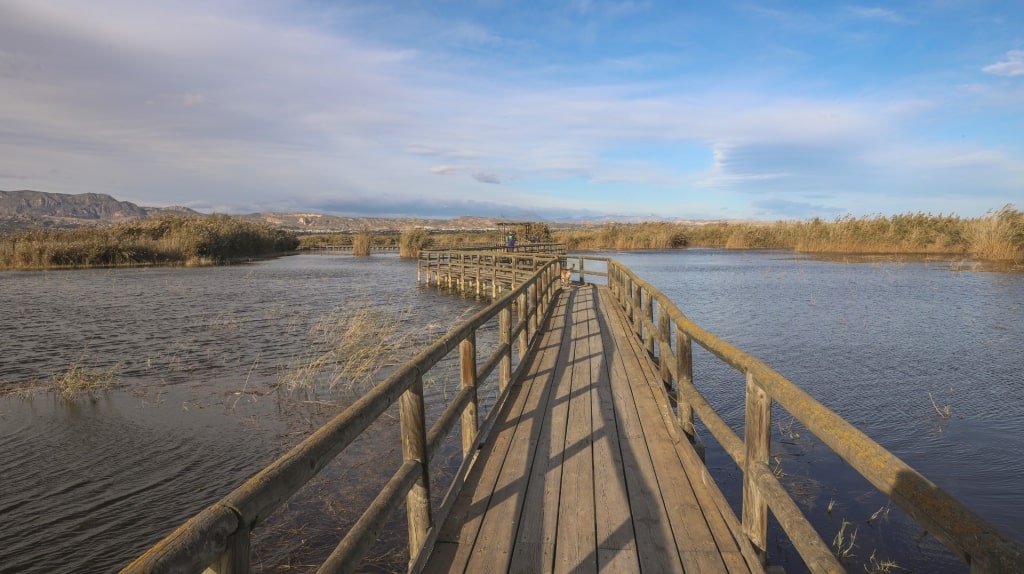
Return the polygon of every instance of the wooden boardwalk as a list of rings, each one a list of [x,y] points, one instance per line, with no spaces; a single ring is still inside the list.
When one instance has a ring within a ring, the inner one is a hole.
[[[661,410],[656,395],[664,392],[655,366],[632,332],[606,286],[585,285],[563,290],[546,331],[521,381],[513,388],[456,501],[427,562],[425,572],[762,572],[761,563],[741,534],[739,523],[710,478],[692,446],[667,423],[672,414]]]

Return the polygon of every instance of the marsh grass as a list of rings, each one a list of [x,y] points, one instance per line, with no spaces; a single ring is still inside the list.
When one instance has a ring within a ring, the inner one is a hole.
[[[934,399],[932,393],[929,392],[929,398],[934,409],[937,414],[944,420],[951,418],[952,414],[952,409],[951,405],[944,405],[941,409],[937,404]]]
[[[426,229],[413,227],[408,227],[402,230],[399,241],[399,258],[418,258],[420,251],[428,247],[431,243],[430,234]]]
[[[854,528],[852,532],[847,533],[847,528],[854,525],[845,519],[843,519],[839,530],[833,540],[832,545],[834,552],[840,560],[845,560],[854,556],[853,551],[860,526]]]
[[[79,364],[72,364],[66,372],[54,374],[51,378],[51,388],[55,395],[66,401],[72,401],[83,395],[93,397],[96,392],[110,389],[113,385],[113,381],[120,371],[120,365],[115,366],[107,369],[87,368]]]
[[[311,344],[307,353],[293,361],[278,377],[278,393],[294,400],[335,402],[339,395],[358,395],[372,387],[378,374],[385,369],[414,355],[410,352],[416,341],[415,333],[405,328],[402,317],[408,315],[408,310],[383,302],[366,300],[339,307],[320,317],[310,329]]]
[[[370,232],[365,231],[357,233],[353,238],[352,243],[353,248],[351,253],[355,256],[369,256],[371,252],[371,248],[374,243],[374,235]]]
[[[814,253],[885,255],[947,255],[1024,264],[1024,213],[1008,205],[982,217],[967,219],[952,215],[935,215],[921,212],[889,216],[841,217],[829,222],[818,218],[805,221],[780,221],[772,223],[710,223],[698,225],[662,223],[610,224],[594,228],[554,231],[554,240],[566,244],[570,250],[589,249],[670,249],[684,247],[710,247],[732,249],[792,249],[799,252]]]
[[[217,264],[291,251],[298,247],[298,240],[293,234],[262,224],[222,215],[205,217],[188,217],[170,216],[102,227],[79,228],[70,230],[32,230],[0,235],[0,269],[36,269],[70,267],[107,267],[168,264],[189,265]]]

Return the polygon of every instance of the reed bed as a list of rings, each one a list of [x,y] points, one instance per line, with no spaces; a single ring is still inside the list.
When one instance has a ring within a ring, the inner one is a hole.
[[[222,215],[205,217],[186,217],[172,216],[102,227],[92,227],[67,230],[32,230],[0,235],[0,269],[25,269],[132,266],[143,265],[193,265],[216,264],[292,251],[299,245],[294,234],[265,225]]]
[[[356,256],[369,256],[374,242],[374,235],[369,232],[360,232],[355,235],[352,240],[352,254]]]
[[[400,258],[415,259],[419,257],[420,251],[430,246],[431,242],[430,234],[426,229],[413,227],[409,227],[402,230],[399,242],[399,254]]]
[[[560,230],[554,233],[555,241],[565,243],[570,250],[591,249],[669,249],[685,247],[711,247],[731,249],[790,249],[807,253],[907,255],[920,254],[961,256],[984,260],[1024,264],[1024,213],[1009,205],[978,218],[963,218],[956,216],[919,213],[889,216],[853,217],[848,215],[828,222],[817,218],[807,221],[780,221],[772,223],[713,223],[698,225],[659,223],[629,224],[611,224],[589,229]]]

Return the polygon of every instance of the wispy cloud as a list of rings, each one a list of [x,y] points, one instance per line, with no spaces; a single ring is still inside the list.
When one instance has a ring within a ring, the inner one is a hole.
[[[876,7],[858,6],[847,6],[846,11],[858,17],[866,19],[898,24],[908,23],[907,19],[898,13],[888,9]]]
[[[983,71],[990,74],[1004,76],[1013,76],[1024,75],[1024,51],[1018,50],[1011,50],[1006,53],[1006,59],[982,68]]]
[[[212,0],[199,11],[172,0],[110,0],[94,5],[78,0],[6,0],[0,8],[0,185],[66,192],[106,192],[147,205],[174,204],[207,205],[228,211],[332,209],[383,213],[488,210],[485,214],[578,212],[584,199],[588,210],[648,212],[700,203],[709,214],[728,201],[734,210],[775,214],[864,205],[858,198],[875,188],[928,200],[918,181],[944,165],[947,191],[966,181],[1004,193],[1024,165],[1018,145],[979,142],[953,150],[915,135],[923,122],[939,132],[952,116],[966,123],[972,105],[1019,118],[1019,99],[958,89],[959,109],[941,86],[913,84],[879,88],[877,80],[847,80],[859,72],[847,61],[817,54],[822,32],[856,17],[882,30],[907,18],[892,10],[870,7],[814,9],[783,2],[696,14],[657,3],[591,0],[523,16],[515,28],[503,28],[504,1],[406,10],[404,4],[383,2],[362,6]],[[713,23],[725,12],[729,26],[708,35],[734,34],[738,48],[657,34],[674,25],[666,19]],[[620,42],[590,43],[562,34],[577,19],[598,19],[609,33],[625,30]],[[776,64],[750,55],[790,53],[783,71],[752,78],[749,62]],[[1012,51],[984,72],[1007,76],[1024,74],[1024,52]],[[766,20],[787,32],[785,38],[766,28]]]
[[[477,181],[482,183],[495,184],[501,184],[501,179],[497,174],[485,172],[479,172],[472,174],[472,178]]]

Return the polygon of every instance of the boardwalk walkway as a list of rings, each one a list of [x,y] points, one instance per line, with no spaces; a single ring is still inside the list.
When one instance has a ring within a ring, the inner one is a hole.
[[[425,572],[761,572],[761,565],[747,544],[742,551],[739,523],[709,478],[693,448],[668,426],[654,394],[663,392],[653,364],[634,336],[606,287],[585,285],[563,290],[549,326],[523,380],[511,392],[447,520],[442,526]]]

